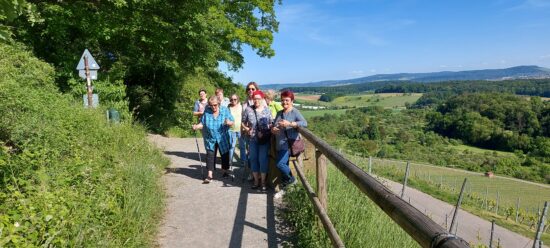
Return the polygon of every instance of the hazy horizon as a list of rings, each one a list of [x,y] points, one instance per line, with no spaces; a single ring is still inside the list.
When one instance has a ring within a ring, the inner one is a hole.
[[[285,1],[276,7],[277,18],[280,23],[279,32],[274,34],[274,47],[276,54],[272,59],[258,57],[248,46],[243,49],[245,60],[244,68],[237,72],[228,72],[235,82],[255,81],[261,84],[302,83],[330,80],[342,80],[382,74],[499,69],[523,65],[533,65],[550,68],[550,21],[550,1],[536,0],[441,1],[394,1],[327,0],[323,1],[301,0],[297,1]],[[227,72],[227,67],[221,64],[220,69]]]

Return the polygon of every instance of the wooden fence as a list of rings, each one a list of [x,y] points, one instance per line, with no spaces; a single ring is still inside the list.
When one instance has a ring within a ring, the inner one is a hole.
[[[442,227],[433,221],[411,205],[395,194],[374,178],[349,161],[324,141],[305,128],[298,128],[299,131],[303,138],[307,139],[315,147],[317,190],[315,193],[307,181],[301,169],[303,165],[301,157],[293,162],[298,175],[304,186],[318,216],[334,247],[344,247],[344,244],[338,235],[327,214],[327,189],[326,184],[327,180],[326,159],[330,160],[349,180],[375,203],[406,232],[423,247],[469,247],[468,243],[462,239],[448,232]]]

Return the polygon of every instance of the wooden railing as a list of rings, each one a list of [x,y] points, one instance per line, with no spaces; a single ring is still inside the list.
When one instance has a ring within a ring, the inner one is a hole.
[[[299,128],[299,133],[315,147],[316,167],[317,190],[315,193],[307,181],[301,168],[303,165],[303,160],[299,158],[293,162],[299,177],[305,188],[318,216],[334,247],[344,247],[344,244],[338,235],[327,214],[327,189],[326,184],[327,179],[326,160],[327,158],[359,189],[365,194],[417,242],[423,247],[469,247],[468,243],[459,237],[448,232],[442,227],[394,193],[373,177],[349,161],[324,141],[305,128]]]

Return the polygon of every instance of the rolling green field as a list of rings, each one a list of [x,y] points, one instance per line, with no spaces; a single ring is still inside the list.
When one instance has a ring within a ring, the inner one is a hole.
[[[322,116],[325,114],[340,114],[344,113],[347,109],[331,109],[313,110],[305,110],[303,109],[299,111],[301,112],[304,117],[304,118],[308,119],[312,117],[318,116]]]
[[[331,103],[332,106],[336,106],[343,107],[345,106],[354,107],[381,106],[387,108],[391,108],[404,107],[407,102],[411,104],[417,101],[423,94],[410,94],[406,95],[398,93],[383,93],[381,94],[374,94],[354,95],[339,97],[335,99]]]
[[[344,107],[344,109],[332,109],[310,110],[302,109],[300,110],[306,119],[316,116],[322,116],[325,114],[340,114],[345,112],[346,108],[376,106],[381,106],[385,108],[395,108],[397,109],[405,107],[405,103],[415,103],[423,94],[415,94],[405,95],[397,93],[384,93],[382,94],[372,94],[354,95],[339,97],[331,102],[326,102],[318,101],[319,95],[301,94],[296,94],[296,99],[297,103],[316,106],[337,107]]]

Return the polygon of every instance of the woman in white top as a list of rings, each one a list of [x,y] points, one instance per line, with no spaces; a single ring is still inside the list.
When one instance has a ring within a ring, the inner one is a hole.
[[[230,162],[232,162],[236,144],[238,139],[239,141],[241,137],[241,124],[243,108],[239,100],[239,96],[236,94],[230,95],[230,97],[228,106],[232,116],[234,117],[234,125],[229,129],[231,146],[230,151]],[[243,142],[239,142],[240,153],[240,157],[243,158],[243,153],[246,158],[246,152],[245,147]]]

